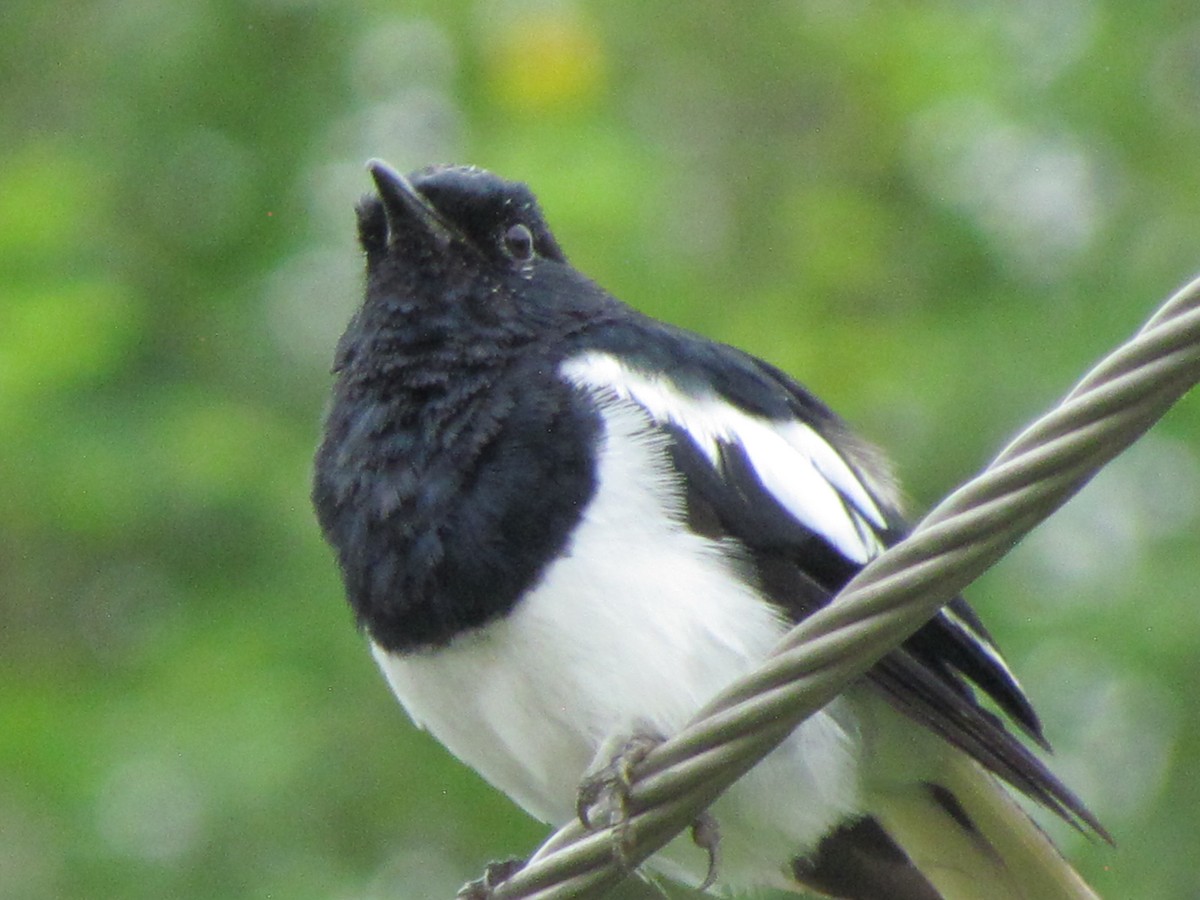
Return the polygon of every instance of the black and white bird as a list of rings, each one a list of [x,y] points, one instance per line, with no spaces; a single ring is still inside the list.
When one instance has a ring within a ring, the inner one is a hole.
[[[391,687],[412,719],[536,818],[559,825],[574,817],[581,780],[630,736],[673,734],[716,692],[757,664],[790,626],[824,605],[862,566],[906,531],[891,481],[879,458],[818,399],[780,370],[747,354],[647,317],[618,301],[570,265],[527,188],[474,168],[438,166],[404,177],[379,161],[369,164],[376,189],[357,209],[367,271],[366,297],[337,347],[333,396],[316,462],[313,498],[321,526],[336,555],[350,604]],[[749,772],[711,810],[721,833],[717,891],[767,887],[865,900],[1038,900],[1095,896],[998,782],[1003,781],[1087,832],[1105,833],[1081,801],[1008,729],[1047,747],[1032,705],[973,610],[958,598]],[[704,879],[707,856],[683,837],[652,859],[650,865],[694,885]]]

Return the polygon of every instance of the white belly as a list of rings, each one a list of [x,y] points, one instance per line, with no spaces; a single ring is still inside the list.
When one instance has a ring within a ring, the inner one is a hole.
[[[509,616],[436,651],[396,657],[375,646],[374,652],[395,693],[415,721],[432,732],[452,752],[539,819],[559,825],[573,816],[579,780],[607,739],[641,730],[672,735],[713,695],[760,660],[786,628],[773,610],[736,576],[728,549],[677,524],[682,501],[672,486],[663,447],[645,437],[642,415],[626,405],[605,409],[607,431],[599,472],[600,489],[589,505],[567,551]],[[859,807],[857,725],[846,701],[840,700],[810,719],[714,807],[722,832],[722,880],[745,884],[774,882],[788,858],[813,845],[831,826]],[[696,850],[688,861],[702,869],[703,855]]]

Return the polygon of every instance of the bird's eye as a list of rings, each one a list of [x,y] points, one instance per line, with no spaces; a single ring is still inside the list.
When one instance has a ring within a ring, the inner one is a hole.
[[[504,251],[514,260],[522,263],[531,260],[534,254],[533,236],[529,228],[524,223],[518,223],[509,227],[505,232],[502,240]]]

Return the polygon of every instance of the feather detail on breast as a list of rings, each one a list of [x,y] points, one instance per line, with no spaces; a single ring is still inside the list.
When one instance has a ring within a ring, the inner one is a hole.
[[[599,486],[566,547],[510,615],[431,653],[392,654],[376,647],[375,654],[397,696],[414,719],[433,732],[449,749],[538,818],[558,824],[572,817],[579,781],[606,738],[640,729],[673,734],[715,693],[758,663],[787,627],[782,617],[743,576],[736,549],[686,528],[683,493],[663,436],[639,406],[617,397],[600,400],[604,425],[597,477]],[[745,868],[779,867],[779,862],[818,838],[857,805],[854,723],[849,711],[838,704],[812,718],[720,806],[740,820],[722,852],[736,863],[741,845],[756,858]]]

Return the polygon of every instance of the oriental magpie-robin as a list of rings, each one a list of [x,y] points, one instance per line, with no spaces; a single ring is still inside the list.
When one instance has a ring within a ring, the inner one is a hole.
[[[405,177],[373,161],[375,189],[357,208],[367,272],[366,297],[336,349],[334,393],[316,463],[313,497],[321,527],[336,553],[350,604],[385,675],[411,717],[534,816],[554,824],[574,816],[581,780],[629,737],[671,734],[722,687],[757,664],[789,626],[828,602],[859,568],[905,532],[895,493],[882,462],[827,407],[783,372],[745,353],[648,318],[619,302],[569,264],[528,189],[477,169],[439,166]],[[821,712],[810,718],[713,806],[721,849],[718,890],[765,886],[867,900],[1091,897],[1091,891],[999,784],[1000,779],[1084,830],[1105,833],[1084,805],[1009,729],[1046,747],[1037,714],[976,614],[958,598]],[[706,871],[703,853],[678,839],[650,864],[695,885]]]

